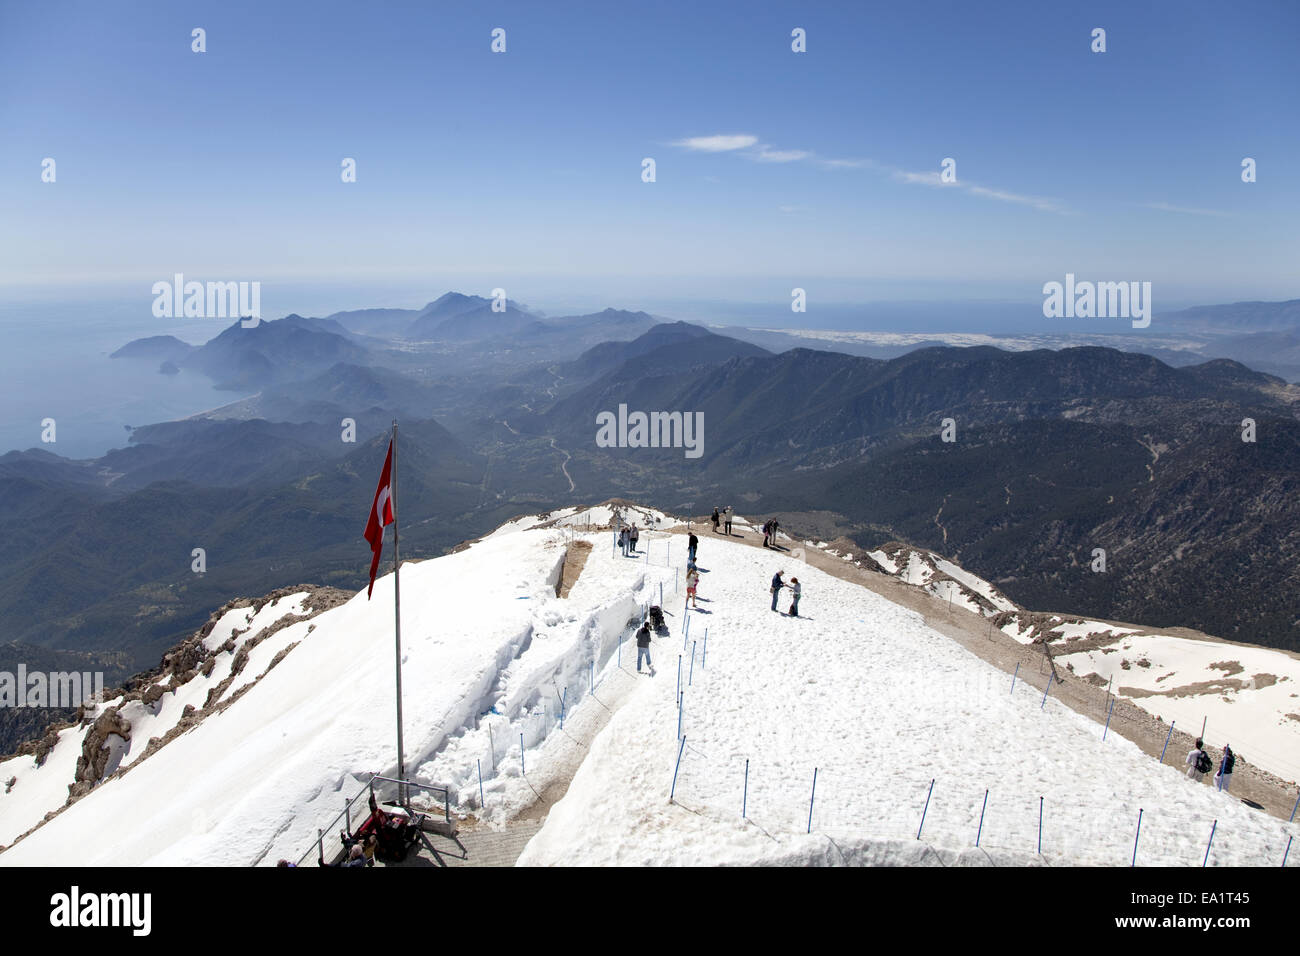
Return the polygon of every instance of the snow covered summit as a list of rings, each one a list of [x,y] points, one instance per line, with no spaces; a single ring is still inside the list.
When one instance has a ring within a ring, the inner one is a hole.
[[[663,513],[609,507],[519,519],[461,551],[402,567],[405,740],[408,769],[418,781],[449,788],[453,810],[486,826],[507,826],[520,814],[560,793],[520,864],[643,864],[987,861],[1128,864],[1139,807],[1145,812],[1138,863],[1198,864],[1212,820],[1219,820],[1211,864],[1277,863],[1292,828],[1145,756],[1135,745],[1028,687],[931,629],[919,614],[784,552],[762,550],[752,532],[729,538],[698,526],[701,579],[697,609],[683,607],[684,528]],[[0,854],[0,864],[267,864],[314,854],[313,841],[372,774],[395,772],[391,573],[365,593],[276,631],[239,697],[140,757],[137,727],[164,726],[200,690],[183,684],[117,710],[131,731],[95,787],[62,810],[57,785],[84,743],[69,730],[36,768],[30,755],[0,764],[0,775],[18,777],[0,800],[0,839],[11,840],[54,810],[58,813]],[[634,632],[647,606],[663,602],[670,632],[652,642],[655,675],[637,674]],[[607,524],[617,510],[644,529],[636,555],[622,555]],[[773,612],[769,582],[777,570],[804,588],[799,617],[790,617],[787,590]],[[284,613],[302,617],[302,601],[286,595]],[[231,662],[216,662],[205,680],[222,679]],[[1041,797],[1042,857],[1037,855]]]

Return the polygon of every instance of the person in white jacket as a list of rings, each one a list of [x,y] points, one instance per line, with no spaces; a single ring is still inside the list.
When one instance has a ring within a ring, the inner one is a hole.
[[[1199,770],[1198,765],[1202,756],[1206,756],[1203,747],[1203,739],[1197,738],[1195,742],[1195,748],[1188,753],[1186,760],[1187,769],[1186,773],[1187,777],[1195,782],[1203,782],[1205,771]]]

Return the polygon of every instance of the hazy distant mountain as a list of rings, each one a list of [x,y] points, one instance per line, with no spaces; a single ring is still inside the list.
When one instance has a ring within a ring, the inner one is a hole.
[[[1236,333],[1284,331],[1300,331],[1300,299],[1275,302],[1256,301],[1195,307],[1171,313],[1162,313],[1156,317],[1157,324],[1207,332]]]
[[[771,355],[766,349],[739,340],[715,334],[700,326],[684,322],[658,324],[629,342],[605,342],[592,347],[572,361],[561,365],[558,372],[567,378],[584,381],[615,370],[627,362],[641,360],[643,371],[675,368],[704,364],[717,364],[732,358]]]
[[[492,300],[476,296],[467,296],[457,293],[448,293],[427,306],[408,326],[405,337],[412,341],[433,341],[472,342],[492,338],[507,337],[527,325],[539,321],[539,317],[521,309],[514,302],[507,300],[504,312],[493,311]]]
[[[191,353],[195,347],[173,336],[167,335],[159,335],[133,340],[111,354],[110,358],[144,359],[157,362],[179,362]]]

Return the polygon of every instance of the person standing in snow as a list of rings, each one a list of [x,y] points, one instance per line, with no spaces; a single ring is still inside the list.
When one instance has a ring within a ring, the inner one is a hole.
[[[1218,790],[1225,792],[1229,792],[1230,780],[1235,766],[1235,755],[1226,743],[1215,780]]]
[[[637,545],[639,538],[639,532],[635,522],[631,527],[629,540],[630,542],[630,549],[633,554],[637,551]]]
[[[778,570],[773,577],[771,583],[771,593],[772,597],[771,608],[772,611],[777,611],[777,603],[779,592],[785,585],[782,579],[782,572]]]
[[[698,538],[692,530],[688,535],[688,563],[695,564],[698,545]]]
[[[724,518],[724,523],[725,533],[730,537],[732,533],[732,520],[733,514],[731,506],[726,506],[723,514]]]
[[[650,652],[651,636],[649,622],[643,623],[636,636],[638,649],[637,658],[637,672],[641,673],[641,661],[644,656],[650,676],[654,673]]]
[[[777,536],[779,525],[779,523],[776,519],[772,519],[770,525],[770,543],[772,548],[777,548]]]
[[[1212,764],[1208,755],[1203,748],[1203,742],[1201,738],[1196,738],[1194,749],[1188,753],[1186,760],[1188,778],[1198,783],[1202,781],[1206,772]]]
[[[626,528],[620,528],[618,540],[620,550],[623,556],[627,556],[628,533]]]
[[[771,523],[770,519],[763,523],[762,527],[763,535],[763,547],[768,548],[769,546]]]
[[[699,574],[693,562],[689,567],[686,574],[687,598],[687,604],[692,607],[696,607],[696,596],[699,579]]]
[[[797,577],[792,577],[789,587],[792,592],[792,601],[788,616],[798,617],[798,606],[801,595],[801,586]]]
[[[718,533],[719,529],[720,515],[718,507],[715,506],[711,518],[714,533]]]

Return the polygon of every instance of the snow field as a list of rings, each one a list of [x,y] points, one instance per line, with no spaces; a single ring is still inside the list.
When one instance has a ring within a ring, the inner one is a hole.
[[[1211,864],[1278,865],[1291,827],[1184,778],[1178,770],[1155,764],[1132,743],[1113,734],[1103,743],[1101,726],[1059,704],[1022,682],[1011,694],[1011,678],[926,627],[918,615],[806,565],[793,568],[805,586],[801,620],[771,613],[766,583],[783,558],[758,550],[701,537],[701,597],[710,614],[692,613],[692,637],[709,627],[708,659],[685,688],[681,728],[686,740],[676,784],[676,804],[667,802],[678,755],[675,661],[633,693],[597,739],[565,796],[526,850],[520,864],[711,864],[824,859],[828,837],[876,860],[909,861],[930,780],[936,781],[921,841],[945,853],[960,853],[974,846],[985,789],[991,790],[979,845],[991,851],[1033,857],[1037,850],[1038,796],[1044,796],[1043,853],[1050,862],[1127,865],[1140,807],[1144,811],[1139,864],[1199,865],[1213,819],[1219,820]],[[814,767],[818,770],[811,836],[806,834]],[[745,759],[749,759],[747,822],[741,818]]]

